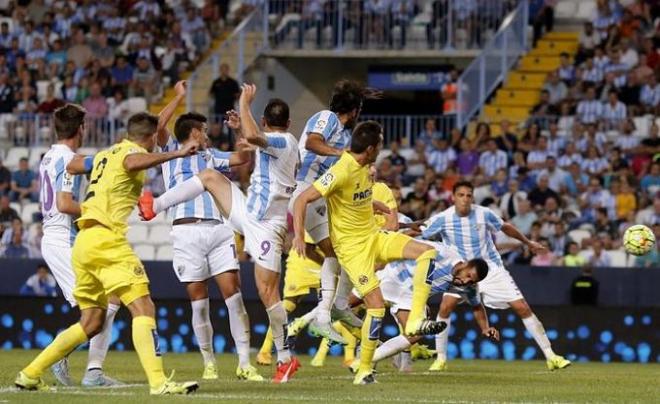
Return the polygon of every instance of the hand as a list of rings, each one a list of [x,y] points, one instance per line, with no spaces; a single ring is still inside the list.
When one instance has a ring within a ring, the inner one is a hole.
[[[532,254],[538,255],[540,254],[547,253],[548,249],[539,243],[534,241],[530,241],[527,245]]]
[[[245,138],[241,137],[239,137],[236,141],[235,146],[237,151],[240,152],[251,152],[256,151],[256,147],[250,144]]]
[[[490,327],[482,331],[482,335],[493,341],[498,342],[500,338],[499,332],[496,328],[492,327]]]
[[[197,153],[201,147],[199,142],[191,139],[191,140],[182,147],[179,150],[179,155],[180,157],[184,157],[191,156],[197,154]]]
[[[374,213],[379,214],[390,214],[391,210],[383,203],[379,201],[373,201],[373,207]]]
[[[225,125],[234,130],[239,130],[240,128],[240,117],[238,113],[234,110],[231,110],[226,112],[226,118],[228,118],[224,121]]]
[[[297,235],[293,237],[292,243],[292,247],[300,257],[306,258],[306,256],[305,252],[306,246],[304,239]]]
[[[256,93],[256,86],[252,84],[248,84],[246,83],[242,85],[242,91],[239,99],[239,103],[245,105],[249,105],[254,101]]]
[[[187,82],[184,80],[180,80],[175,84],[174,89],[177,96],[182,96],[186,94],[187,88]]]

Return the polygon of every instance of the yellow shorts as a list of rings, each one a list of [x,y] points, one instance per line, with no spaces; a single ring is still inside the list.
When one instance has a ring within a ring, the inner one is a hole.
[[[74,289],[74,296],[81,309],[96,307],[107,308],[108,301],[107,295],[116,294],[126,306],[138,298],[149,294],[148,285],[149,281],[143,265],[130,246],[125,236],[120,235],[100,225],[88,228],[82,229],[77,236],[72,251],[72,264],[76,279],[76,285]]]
[[[352,244],[349,248],[345,249],[340,246],[335,246],[335,250],[340,264],[346,271],[351,281],[361,296],[365,296],[370,292],[377,288],[380,284],[375,272],[375,266],[377,262],[382,263],[386,263],[403,258],[403,250],[405,246],[412,238],[401,233],[385,231],[382,230],[373,234],[364,242],[359,241]]]
[[[309,259],[303,260],[298,257],[290,257],[287,261],[284,282],[284,298],[302,296],[309,294],[311,289],[320,289],[320,265]],[[289,254],[296,254],[292,252]]]

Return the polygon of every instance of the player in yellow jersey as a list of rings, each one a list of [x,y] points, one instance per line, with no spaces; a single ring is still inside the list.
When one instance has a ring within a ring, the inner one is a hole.
[[[372,190],[374,200],[382,203],[390,209],[389,213],[376,214],[375,218],[376,224],[381,230],[398,231],[399,227],[398,218],[398,205],[392,190],[384,182],[375,182],[376,170],[373,164],[370,169],[370,174],[374,182]]]
[[[145,178],[145,170],[167,161],[196,153],[199,144],[193,142],[177,151],[168,153],[151,153],[155,146],[158,127],[158,117],[145,113],[137,113],[128,120],[128,138],[94,156],[88,191],[81,206],[81,217],[76,221],[80,230],[74,244],[72,252],[72,263],[76,278],[74,296],[81,310],[80,321],[66,329],[27,366],[18,375],[14,385],[22,389],[33,390],[49,390],[48,386],[42,381],[41,376],[44,370],[101,331],[108,303],[108,294],[116,295],[133,315],[132,330],[133,343],[148,379],[151,394],[160,395],[190,393],[198,388],[197,382],[176,383],[167,378],[164,373],[155,320],[155,308],[150,296],[148,285],[149,281],[142,264],[129,245],[126,235],[128,229],[127,220],[137,203]],[[79,168],[74,160],[67,168],[75,174],[83,173],[81,163]]]
[[[376,261],[384,263],[401,259],[414,259],[418,262],[416,270],[424,277],[414,287],[431,288],[426,279],[436,254],[431,246],[418,242],[403,234],[378,230],[374,217],[372,190],[373,182],[369,174],[369,165],[374,163],[382,147],[383,140],[382,127],[377,122],[368,121],[358,124],[354,130],[349,151],[344,152],[338,162],[297,198],[294,204],[294,237],[293,246],[299,254],[305,255],[304,228],[305,213],[308,204],[322,197],[326,199],[329,211],[331,240],[340,264],[344,267],[351,281],[365,301],[367,312],[362,328],[360,367],[353,384],[369,384],[375,382],[372,360],[385,311],[384,301],[375,272]],[[445,324],[420,318],[409,319],[410,334],[436,334],[444,328]],[[412,304],[425,305],[425,301]]]

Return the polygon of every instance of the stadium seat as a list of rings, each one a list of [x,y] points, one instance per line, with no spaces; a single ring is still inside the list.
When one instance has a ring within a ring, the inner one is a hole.
[[[46,153],[47,152],[49,148],[47,147],[42,146],[40,147],[34,147],[30,148],[29,162],[29,166],[31,167],[35,167],[40,163],[42,154]]]
[[[383,148],[377,157],[376,164],[380,164],[381,161],[385,159],[391,155],[391,151],[388,149]]]
[[[553,32],[546,33],[543,37],[543,39],[546,39],[558,41],[562,40],[571,41],[579,41],[580,32],[576,31],[551,31]],[[574,0],[567,0],[567,2],[572,3]]]
[[[171,226],[164,224],[152,226],[151,225],[147,242],[154,245],[169,244],[171,243],[170,231],[171,233]]]
[[[402,199],[405,199],[408,195],[414,191],[413,187],[402,187],[400,191],[401,191]]]
[[[492,103],[493,105],[502,106],[525,107],[530,108],[537,104],[540,98],[540,92],[537,90],[511,90],[501,89],[497,91],[495,98]]]
[[[636,130],[635,133],[637,136],[644,137],[648,137],[650,133],[652,115],[646,115],[648,116],[635,117],[633,118]]]
[[[11,170],[13,170],[17,168],[21,158],[25,157],[25,158],[29,157],[29,149],[26,147],[12,147],[8,152],[6,159],[4,161],[4,165]]]
[[[415,157],[415,153],[414,149],[410,148],[403,148],[399,150],[399,154],[407,161]]]
[[[576,229],[569,232],[568,233],[568,237],[580,245],[584,239],[589,238],[592,236],[591,232],[581,229]]]
[[[518,69],[523,72],[540,73],[548,73],[558,68],[560,65],[559,57],[551,56],[539,56],[527,55],[522,58],[519,62]]]
[[[128,242],[132,244],[144,243],[148,242],[148,228],[146,225],[137,223],[130,226],[127,235]]]
[[[139,212],[137,208],[133,210],[129,216],[128,220],[128,224],[131,225],[143,223],[139,215]]]
[[[611,266],[614,267],[626,267],[627,265],[627,255],[625,251],[619,250],[608,250],[607,253],[609,256],[611,260]]]
[[[48,86],[52,83],[48,80],[40,80],[36,82],[37,92],[37,97],[39,101],[39,102],[43,102],[45,99],[47,95],[47,90]]]
[[[574,18],[577,12],[577,3],[573,0],[565,0],[558,2],[555,8],[555,18]]]
[[[21,213],[21,218],[24,224],[34,223],[33,217],[33,214],[40,212],[40,207],[38,203],[32,203],[32,202],[24,205],[22,210]]]
[[[528,90],[535,89],[540,90],[543,86],[546,80],[547,75],[542,73],[527,73],[516,71],[509,73],[507,81],[504,87],[506,89],[519,89]]]
[[[22,206],[20,203],[16,202],[11,202],[10,205],[10,207],[16,211],[20,218],[22,211]]]
[[[155,259],[159,261],[172,261],[173,257],[173,249],[171,244],[167,244],[165,245],[161,245],[157,250]]]
[[[511,121],[522,121],[528,118],[529,114],[529,108],[525,107],[501,107],[489,105],[486,105],[483,110],[482,114],[484,118],[493,122],[499,122],[504,119],[507,119]]]
[[[38,129],[38,141],[43,144],[49,144],[53,143],[54,140],[53,136],[53,132],[49,126],[43,126]]]
[[[578,41],[563,40],[559,40],[559,41],[547,39],[543,39],[537,42],[537,46],[528,54],[535,56],[552,56],[556,57],[565,52],[571,55],[575,54],[578,49]]]
[[[141,97],[130,97],[132,98],[128,98],[127,102],[128,104],[129,114],[134,114],[136,113],[145,111],[147,108],[147,102],[145,98]]]
[[[579,2],[577,12],[574,17],[581,20],[587,20],[591,21],[596,15],[597,9],[596,0],[589,0],[587,1],[583,1]]]
[[[82,147],[78,149],[77,153],[81,155],[91,156],[96,154],[98,151],[98,149],[97,148],[89,147]]]
[[[171,224],[165,212],[161,212],[153,219],[149,222],[152,226],[157,225],[162,225],[167,224],[169,228],[170,223]]]
[[[152,245],[144,244],[139,244],[134,246],[134,250],[136,254],[140,259],[141,260],[154,260],[155,258],[155,249]]]

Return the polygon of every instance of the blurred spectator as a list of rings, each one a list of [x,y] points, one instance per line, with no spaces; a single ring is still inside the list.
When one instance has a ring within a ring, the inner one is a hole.
[[[124,91],[120,87],[116,87],[114,91],[113,97],[107,99],[108,109],[108,118],[115,121],[115,124],[122,126],[126,124],[130,114],[130,109],[128,100],[126,99]]]
[[[495,139],[499,149],[506,152],[511,157],[517,149],[518,137],[511,129],[511,123],[507,119],[503,119],[500,123],[501,135]]]
[[[38,185],[36,175],[29,167],[27,158],[21,158],[19,162],[19,169],[12,174],[11,191],[11,197],[12,201],[19,201],[23,199],[28,199],[34,202],[38,202]]]
[[[529,201],[535,209],[541,208],[545,205],[547,198],[553,198],[556,200],[560,200],[558,193],[553,190],[549,187],[549,179],[547,175],[541,175],[538,180],[538,184],[534,189],[529,192],[528,197]]]
[[[657,115],[660,115],[660,86],[656,74],[650,74],[640,92],[640,101],[643,113],[649,113]],[[0,89],[0,97],[2,93]]]
[[[503,168],[497,171],[492,183],[491,184],[491,190],[495,197],[499,200],[504,194],[508,192],[508,185],[507,170]]]
[[[431,146],[427,149],[426,156],[426,163],[438,173],[442,173],[446,171],[448,167],[452,166],[455,164],[457,157],[453,148],[449,146],[447,139],[441,135],[436,135],[433,139]]]
[[[584,100],[580,101],[577,107],[577,115],[579,119],[582,123],[594,123],[598,121],[601,117],[603,112],[603,107],[601,103],[596,98],[596,88],[592,86],[586,90],[586,96]]]
[[[656,248],[652,249],[649,253],[641,256],[635,257],[634,264],[635,267],[639,267],[657,269],[660,265],[660,252],[659,248],[660,244],[656,243]]]
[[[398,171],[393,167],[392,162],[389,158],[384,158],[381,162],[378,168],[378,178],[382,181],[389,185],[393,185],[400,186],[400,175]]]
[[[570,241],[569,237],[567,236],[565,224],[563,220],[559,220],[554,223],[554,230],[553,234],[548,237],[549,244],[552,251],[555,257],[561,257],[563,256]],[[558,265],[563,265],[560,258]]]
[[[94,54],[90,46],[86,42],[84,33],[82,29],[77,29],[73,37],[73,46],[70,47],[67,52],[67,59],[74,62],[76,66],[80,68],[84,68],[89,62],[93,60]]]
[[[555,255],[551,249],[550,245],[547,239],[541,239],[540,243],[546,248],[546,251],[535,255],[531,260],[531,266],[552,266],[556,264],[557,259]]]
[[[93,119],[99,119],[107,116],[108,112],[108,105],[105,97],[101,93],[101,86],[97,81],[90,86],[90,93],[88,97],[83,101],[82,106],[86,109],[87,113],[86,117]]]
[[[643,176],[640,182],[640,187],[642,191],[648,194],[652,195],[657,193],[660,189],[660,162],[655,162],[651,165],[649,173]]]
[[[393,140],[389,146],[391,153],[388,157],[392,164],[393,169],[400,175],[404,175],[406,171],[407,165],[406,159],[400,154],[400,150],[399,141]]]
[[[94,56],[100,63],[101,66],[105,68],[110,68],[113,66],[115,58],[115,48],[108,44],[108,39],[107,34],[104,30],[98,34],[96,38],[96,42],[93,50]]]
[[[605,233],[614,238],[617,236],[617,227],[615,222],[609,219],[607,209],[600,207],[595,210],[596,216],[594,224],[595,232],[599,234]]]
[[[224,116],[227,111],[234,109],[234,105],[240,94],[240,88],[236,80],[229,76],[230,71],[229,64],[223,63],[220,67],[220,75],[213,83],[210,90],[210,94],[214,97],[214,114],[220,116]]]
[[[626,119],[627,113],[626,106],[619,100],[617,91],[613,89],[608,92],[608,102],[604,106],[602,115],[607,127],[611,129],[616,128]]]
[[[557,72],[554,71],[548,74],[548,81],[544,85],[543,89],[547,91],[549,104],[556,105],[561,101],[566,98],[568,93],[568,89],[566,85],[560,78]],[[551,111],[558,115],[558,110],[556,108]]]
[[[413,191],[404,198],[402,207],[400,211],[414,220],[420,220],[426,218],[426,212],[428,203],[430,202],[428,192],[428,185],[422,178],[418,178],[414,184]]]
[[[57,296],[57,285],[55,279],[49,272],[47,265],[43,264],[38,265],[36,273],[28,278],[24,285],[21,288],[19,294],[26,296],[46,296],[53,297]]]
[[[11,182],[12,176],[10,170],[4,166],[2,161],[0,158],[0,196],[8,195],[10,191],[11,187]]]
[[[134,71],[133,67],[129,65],[126,57],[121,54],[117,56],[115,64],[111,69],[112,79],[114,85],[119,85],[128,88],[132,84],[133,80]]]
[[[565,254],[563,258],[563,265],[570,267],[580,267],[586,265],[587,260],[584,256],[580,254],[580,248],[576,242],[570,241],[566,246]]]
[[[5,258],[10,258],[14,259],[23,258],[31,258],[29,249],[24,245],[24,231],[22,227],[11,232],[11,242],[7,245],[6,245],[2,256]]]
[[[134,96],[141,96],[145,98],[149,104],[155,101],[155,97],[159,92],[159,87],[160,77],[157,71],[153,68],[148,59],[144,57],[140,57],[137,61],[137,67],[133,74],[132,90]]]
[[[35,259],[42,258],[41,249],[41,243],[43,236],[43,230],[42,223],[35,223],[30,229],[27,236],[27,245],[30,253],[30,257]]]
[[[64,105],[63,101],[55,96],[55,88],[53,84],[49,84],[47,88],[46,97],[37,107],[37,112],[40,113],[50,114],[54,112],[58,108]]]
[[[518,213],[510,220],[512,224],[518,228],[522,233],[528,236],[531,234],[531,229],[533,224],[537,221],[538,217],[536,213],[532,209],[530,201],[525,199],[521,199],[518,203]]]
[[[593,272],[591,267],[587,266],[582,269],[582,274],[573,280],[571,288],[571,302],[575,305],[597,305],[599,288],[599,282],[593,276]],[[570,265],[574,267],[578,265]]]
[[[495,140],[491,139],[487,141],[486,151],[482,152],[479,159],[479,166],[483,174],[484,174],[488,181],[493,178],[498,169],[505,168],[507,167],[508,159],[506,153],[498,149]]]
[[[611,266],[611,259],[608,253],[604,250],[602,241],[598,237],[594,237],[591,242],[592,243],[591,250],[587,251],[585,255],[589,265],[595,268],[600,267],[607,267]]]
[[[0,196],[0,228],[3,236],[7,229],[15,219],[20,219],[18,213],[10,205],[10,198],[7,194]]]
[[[582,61],[585,56],[592,55],[596,47],[600,45],[601,41],[600,35],[594,28],[592,22],[588,21],[584,23],[584,30],[580,33],[579,40],[579,56],[578,61]]]
[[[508,190],[501,198],[499,208],[502,213],[502,217],[508,220],[516,216],[520,211],[519,207],[521,202],[527,200],[527,194],[519,189],[519,182],[513,178],[508,181]]]
[[[455,114],[457,108],[458,86],[459,72],[457,68],[452,68],[449,73],[447,80],[441,87],[441,92],[443,103],[443,114]],[[454,3],[456,7],[460,7],[461,3],[467,3],[466,1],[462,2]]]

